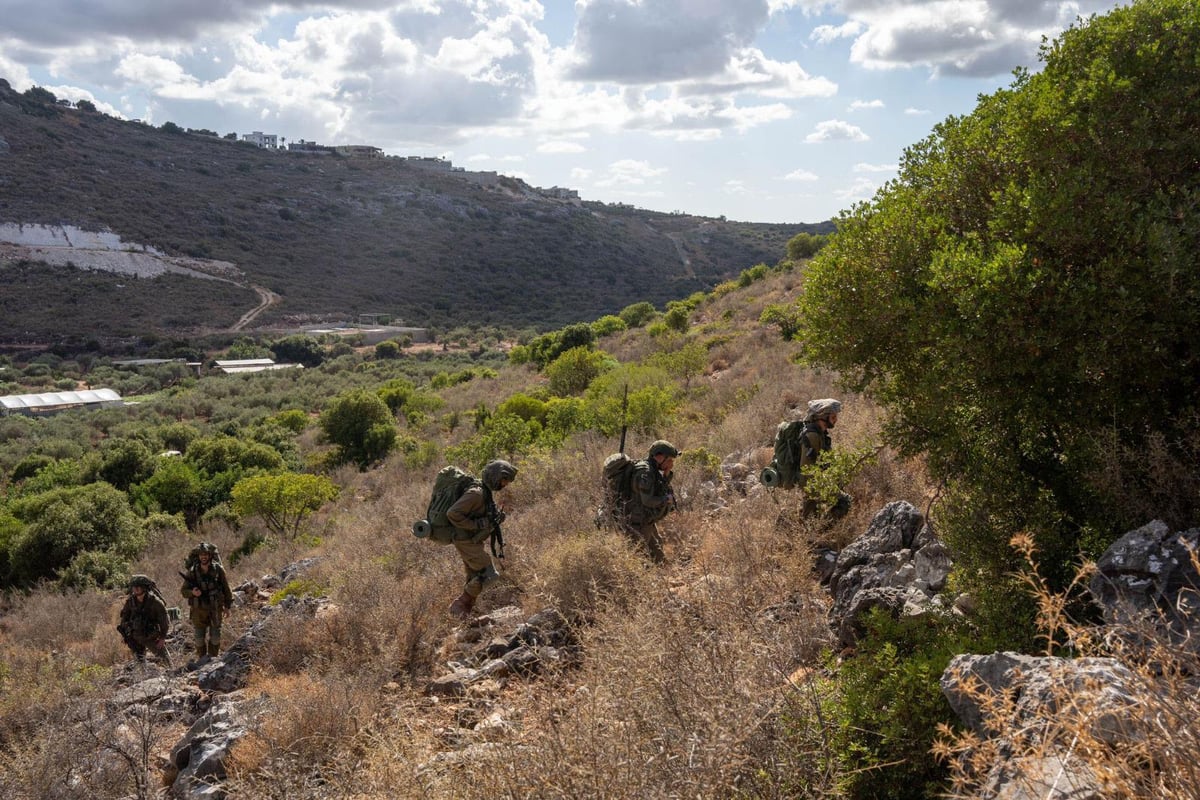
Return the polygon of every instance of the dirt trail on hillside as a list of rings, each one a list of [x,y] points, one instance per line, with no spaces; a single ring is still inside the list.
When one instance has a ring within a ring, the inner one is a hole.
[[[249,285],[258,295],[260,299],[259,305],[244,314],[229,330],[234,331],[242,330],[265,310],[276,303],[280,300],[280,296],[269,289],[256,285]]]

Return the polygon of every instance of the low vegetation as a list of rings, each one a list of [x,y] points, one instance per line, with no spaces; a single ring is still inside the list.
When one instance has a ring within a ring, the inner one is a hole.
[[[1114,658],[1129,680],[1118,727],[1102,703],[1064,687],[1041,719],[1029,720],[1013,696],[978,693],[989,726],[1010,735],[1002,747],[1029,763],[1066,745],[1115,798],[1195,798],[1195,653],[1148,627],[1091,628],[1097,612],[1077,590],[1089,560],[1125,530],[1159,515],[1176,531],[1200,525],[1196,366],[1197,92],[1200,11],[1186,0],[1145,0],[1078,24],[1046,49],[1046,70],[1017,80],[906,153],[899,180],[843,218],[813,259],[754,265],[708,291],[682,293],[660,308],[647,301],[507,343],[458,331],[464,348],[435,352],[325,344],[305,371],[197,378],[162,365],[131,375],[86,352],[4,359],[5,386],[77,384],[83,375],[108,376],[144,390],[140,405],[40,419],[0,418],[0,577],[6,586],[0,632],[0,791],[17,799],[66,795],[65,774],[90,798],[148,796],[147,771],[184,732],[169,719],[137,718],[111,730],[89,715],[128,657],[112,629],[123,579],[133,571],[169,578],[194,540],[217,542],[237,583],[316,556],[315,567],[274,594],[271,602],[323,595],[330,613],[273,628],[247,689],[268,711],[234,749],[226,789],[240,797],[679,797],[844,798],[976,796],[1001,747],[959,726],[937,684],[955,653],[998,651]],[[433,474],[446,461],[474,470],[500,456],[521,468],[508,494],[504,580],[482,597],[480,610],[557,608],[571,623],[583,653],[494,693],[444,703],[423,691],[453,655],[455,622],[444,613],[462,578],[456,554],[407,533],[424,511]],[[814,577],[814,554],[848,545],[887,501],[917,505],[957,559],[951,584],[971,613],[912,619],[870,616],[854,648],[838,650],[825,618],[829,599]],[[653,566],[592,520],[601,495],[600,466],[625,429],[633,454],[662,437],[681,447],[664,567]],[[815,494],[854,496],[845,518],[801,517],[796,493],[737,490],[724,466],[764,467],[777,421],[807,399],[834,395],[844,402],[829,467],[813,480]],[[496,732],[464,756],[461,729]],[[252,622],[242,607],[227,622],[231,639]],[[247,353],[279,343],[249,339],[225,344]]]

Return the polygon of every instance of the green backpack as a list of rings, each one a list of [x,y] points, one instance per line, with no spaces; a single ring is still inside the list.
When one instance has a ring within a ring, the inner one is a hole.
[[[477,484],[479,480],[453,465],[442,468],[437,474],[425,518],[414,524],[412,533],[419,538],[432,537],[435,541],[448,542],[453,539],[453,526],[446,515],[450,507],[473,485]]]
[[[765,485],[772,488],[792,489],[800,479],[800,469],[802,458],[803,437],[807,423],[801,420],[793,420],[779,423],[774,441],[773,457],[771,463],[760,475],[760,481]]]
[[[604,508],[611,514],[616,515],[621,509],[632,497],[632,477],[638,462],[622,452],[611,454],[605,459],[602,470],[605,494],[604,501]]]

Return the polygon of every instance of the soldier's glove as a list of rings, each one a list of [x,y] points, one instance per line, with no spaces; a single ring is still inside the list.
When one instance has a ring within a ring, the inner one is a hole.
[[[493,516],[493,520],[494,524],[498,525],[503,524],[506,518],[506,514],[504,510],[500,509],[501,510],[497,510]]]

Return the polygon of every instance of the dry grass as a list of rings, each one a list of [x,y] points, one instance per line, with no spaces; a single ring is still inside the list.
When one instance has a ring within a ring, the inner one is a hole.
[[[462,590],[462,567],[454,549],[413,538],[409,526],[423,514],[436,467],[409,470],[398,457],[365,474],[347,468],[331,475],[343,490],[338,502],[312,519],[313,538],[273,543],[227,567],[234,585],[278,571],[303,558],[319,558],[302,585],[330,599],[318,614],[280,612],[255,665],[249,696],[262,715],[235,751],[229,794],[257,798],[473,798],[485,794],[517,798],[832,797],[834,781],[812,682],[829,641],[825,595],[814,580],[812,549],[856,536],[883,501],[902,498],[919,505],[926,492],[918,465],[897,460],[886,451],[848,489],[858,499],[850,517],[836,522],[798,519],[799,493],[728,493],[728,507],[714,512],[695,500],[710,473],[686,455],[676,465],[680,509],[659,524],[667,539],[667,566],[650,566],[616,532],[596,530],[593,519],[601,494],[599,466],[617,442],[586,433],[555,452],[522,458],[517,480],[501,494],[508,508],[503,580],[480,598],[479,611],[512,603],[528,615],[552,605],[571,617],[582,645],[582,661],[550,669],[536,678],[514,679],[502,690],[449,700],[424,696],[427,681],[443,673],[455,626],[444,607]],[[869,403],[837,392],[833,376],[808,372],[789,362],[794,346],[757,326],[762,304],[782,300],[797,275],[771,277],[747,296],[728,295],[699,309],[692,324],[723,340],[709,351],[711,376],[694,382],[677,425],[657,433],[683,448],[762,466],[777,424],[792,406],[816,396],[840,396],[847,404],[834,437],[836,447],[860,447],[878,440],[881,420]],[[127,659],[112,627],[119,597],[100,594],[70,599],[36,593],[3,618],[0,645],[0,747],[14,756],[0,770],[0,786],[34,786],[70,727],[63,710],[82,671]],[[172,575],[194,537],[174,537],[155,544],[136,567],[156,577],[170,599],[179,595]],[[466,410],[521,387],[526,370],[446,391],[449,409]],[[624,358],[656,349],[643,330],[614,335],[602,346]],[[201,534],[230,554],[248,532],[213,523]],[[252,623],[254,611],[237,608],[226,626],[230,643]],[[630,440],[626,451],[641,452],[650,441]],[[106,789],[93,798],[123,796]]]
[[[1193,800],[1200,797],[1200,688],[1200,656],[1193,643],[1165,635],[1166,621],[1147,618],[1134,623],[1098,628],[1078,625],[1065,615],[1070,596],[1050,593],[1037,576],[1031,544],[1024,536],[1013,540],[1031,562],[1029,583],[1039,600],[1041,626],[1048,641],[1071,642],[1074,658],[1053,660],[1049,666],[1051,692],[1032,712],[1018,691],[996,693],[974,681],[966,690],[979,706],[986,729],[1006,732],[1004,737],[982,738],[972,733],[943,732],[935,752],[951,764],[954,778],[951,798],[979,797],[980,781],[1001,757],[1010,758],[1013,785],[1040,796],[1048,796],[1049,786],[1057,779],[1060,792],[1073,788],[1072,776],[1089,775],[1106,800]],[[1119,683],[1106,685],[1080,667],[1100,658]],[[1091,568],[1086,566],[1079,574],[1076,586],[1086,583]],[[1067,775],[1058,772],[1060,760],[1071,764]],[[1052,764],[1047,781],[1046,764]]]

